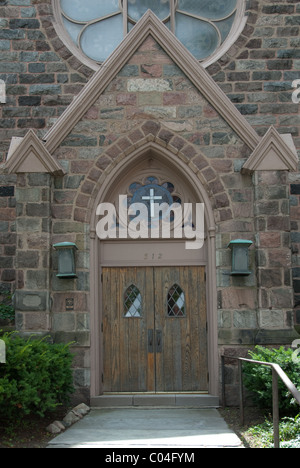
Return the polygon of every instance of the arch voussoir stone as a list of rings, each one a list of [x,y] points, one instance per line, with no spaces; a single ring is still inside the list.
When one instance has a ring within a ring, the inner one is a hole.
[[[126,136],[122,136],[110,146],[107,149],[95,162],[87,174],[76,199],[74,213],[74,219],[78,221],[83,221],[88,223],[90,219],[92,206],[99,190],[104,180],[120,161],[128,157],[136,151],[140,150],[141,154],[154,148],[164,148],[176,158],[180,158],[195,173],[207,192],[212,204],[212,207],[216,210],[222,210],[226,208],[226,219],[232,218],[232,213],[228,196],[223,183],[215,169],[210,164],[208,159],[193,145],[182,137],[168,129],[164,128],[162,124],[156,121],[147,120],[140,127],[136,128]],[[90,201],[86,204],[86,196],[90,195]],[[216,217],[222,218],[222,214]],[[84,205],[82,200],[85,200]]]

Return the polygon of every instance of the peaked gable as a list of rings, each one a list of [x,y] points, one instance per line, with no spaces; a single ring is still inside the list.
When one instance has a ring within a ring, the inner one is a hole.
[[[34,130],[30,130],[22,140],[17,142],[15,149],[10,152],[7,160],[5,166],[9,173],[50,173],[54,175],[64,175],[65,171],[59,163],[49,152],[33,131]]]
[[[284,140],[274,127],[271,127],[268,131],[244,165],[242,169],[242,173],[249,173],[260,170],[271,170],[273,171],[278,170],[297,171],[298,165],[298,159],[297,152],[292,150],[288,144]]]
[[[195,58],[154,14],[151,10],[149,10],[102,66],[62,115],[53,127],[45,136],[45,146],[51,154],[68,135],[79,121],[96,101],[119,72],[127,63],[132,56],[149,36],[153,38],[173,61],[184,73],[198,90],[217,112],[230,126],[250,149],[254,150],[261,139],[255,131],[234,105]]]

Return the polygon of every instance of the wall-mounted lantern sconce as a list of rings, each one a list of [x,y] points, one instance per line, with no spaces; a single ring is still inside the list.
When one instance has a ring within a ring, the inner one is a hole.
[[[242,275],[246,276],[251,274],[251,271],[249,271],[249,247],[254,243],[249,240],[238,239],[232,241],[228,244],[228,248],[232,249],[232,270],[231,275]]]
[[[77,278],[76,272],[75,261],[75,251],[78,250],[76,244],[69,242],[63,242],[52,245],[58,252],[58,273],[56,276],[59,278]]]

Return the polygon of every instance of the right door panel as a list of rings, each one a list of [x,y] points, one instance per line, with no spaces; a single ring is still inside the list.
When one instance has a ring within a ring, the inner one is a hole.
[[[205,267],[158,267],[154,269],[155,313],[156,371],[156,392],[208,391],[207,345]]]

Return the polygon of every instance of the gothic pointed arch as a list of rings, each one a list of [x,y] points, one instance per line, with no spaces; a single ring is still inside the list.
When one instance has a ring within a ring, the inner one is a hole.
[[[101,354],[101,339],[98,334],[101,327],[101,295],[100,291],[101,280],[100,275],[102,248],[103,243],[98,237],[96,231],[97,218],[96,213],[99,204],[110,201],[111,197],[118,189],[118,184],[124,180],[131,180],[130,175],[148,160],[154,159],[168,170],[169,177],[178,177],[193,195],[195,201],[205,203],[206,251],[207,305],[208,335],[208,354],[210,378],[209,391],[212,395],[218,395],[217,306],[216,279],[216,245],[215,241],[216,229],[215,223],[217,195],[213,193],[213,186],[219,187],[220,194],[225,194],[224,187],[215,170],[210,167],[204,156],[196,152],[193,146],[182,138],[168,131],[156,122],[148,121],[125,137],[121,137],[114,145],[110,146],[91,169],[81,187],[81,191],[77,197],[74,218],[89,223],[90,233],[90,271],[91,291],[90,295],[91,307],[91,352],[92,368],[96,370],[91,376],[91,397],[97,396],[101,390],[99,374],[101,366],[100,358]]]
[[[171,131],[156,121],[147,121],[127,135],[121,137],[101,155],[87,174],[76,199],[74,217],[76,221],[90,222],[102,189],[106,186],[110,177],[114,178],[113,173],[119,174],[120,168],[135,164],[146,155],[152,154],[158,154],[160,158],[166,158],[169,164],[176,172],[181,167],[192,173],[202,193],[202,201],[217,212],[216,217],[221,219],[226,211],[226,220],[233,217],[229,199],[222,181],[218,173],[211,165],[207,158],[184,138]],[[214,224],[214,217],[212,213],[209,225]],[[91,224],[91,230],[96,227]]]

